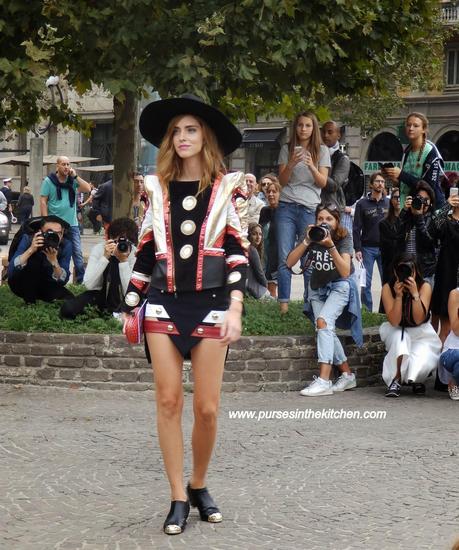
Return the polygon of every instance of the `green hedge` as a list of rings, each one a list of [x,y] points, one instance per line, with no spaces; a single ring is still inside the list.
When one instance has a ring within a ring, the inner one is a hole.
[[[100,316],[96,308],[86,308],[85,313],[73,321],[59,319],[60,302],[48,303],[40,301],[33,305],[27,305],[10,291],[8,285],[0,286],[0,330],[24,332],[84,333],[101,333],[112,334],[121,333],[121,324],[111,316],[107,315]],[[279,313],[277,301],[265,302],[250,299],[246,299],[246,314],[243,320],[243,335],[290,335],[313,334],[312,324],[302,315],[302,302],[292,302],[288,313],[282,317]],[[364,309],[363,316],[364,327],[377,326],[386,318],[382,315],[369,313]],[[80,285],[69,285],[70,290],[76,294],[81,292],[85,289]]]

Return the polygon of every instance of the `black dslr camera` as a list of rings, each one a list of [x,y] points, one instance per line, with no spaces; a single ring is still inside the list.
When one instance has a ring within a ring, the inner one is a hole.
[[[60,241],[60,237],[58,233],[50,229],[46,231],[41,233],[43,238],[43,244],[41,248],[45,249],[49,248],[53,248],[58,249]]]
[[[326,238],[330,233],[330,228],[328,224],[324,223],[322,223],[322,224],[311,227],[308,234],[309,239],[313,242],[319,242]]]
[[[394,270],[399,281],[403,283],[410,277],[412,276],[414,268],[414,266],[413,262],[402,262],[395,266]]]
[[[130,252],[132,244],[130,240],[124,237],[120,237],[114,242],[116,242],[118,251],[121,253],[125,253]]]
[[[421,210],[422,207],[427,204],[428,199],[419,195],[416,195],[412,200],[412,201],[411,205],[414,210]]]

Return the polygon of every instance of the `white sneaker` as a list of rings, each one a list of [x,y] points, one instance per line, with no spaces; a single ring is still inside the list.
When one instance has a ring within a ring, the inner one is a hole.
[[[459,402],[459,386],[457,385],[452,385],[454,386],[449,386],[448,389],[449,395],[452,400],[458,400]]]
[[[324,380],[319,377],[313,376],[314,380],[311,384],[300,391],[300,394],[304,396],[310,396],[331,395],[333,394],[332,383],[330,380]]]
[[[332,386],[333,392],[342,392],[349,389],[356,387],[356,379],[354,373],[343,373],[336,381]]]

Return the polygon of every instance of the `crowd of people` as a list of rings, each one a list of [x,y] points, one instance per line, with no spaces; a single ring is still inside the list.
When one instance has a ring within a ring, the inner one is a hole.
[[[314,323],[317,333],[319,375],[312,384],[301,391],[302,396],[325,395],[355,386],[355,377],[348,367],[344,351],[335,332],[335,325],[352,329],[356,343],[361,339],[360,303],[370,311],[376,309],[387,314],[387,322],[381,326],[381,336],[388,350],[382,369],[388,396],[399,397],[402,384],[410,384],[414,393],[424,393],[426,380],[437,368],[442,347],[447,351],[456,341],[450,334],[455,321],[448,304],[458,285],[459,246],[459,199],[456,188],[445,178],[441,156],[434,144],[427,139],[428,121],[422,113],[411,113],[406,119],[405,128],[409,143],[399,168],[387,163],[369,177],[367,192],[351,204],[356,191],[350,180],[351,162],[340,146],[340,128],[333,120],[320,125],[314,113],[305,110],[294,118],[288,143],[280,149],[277,174],[269,171],[258,179],[251,172],[244,175],[247,206],[247,274],[244,293],[255,299],[278,302],[281,316],[288,312],[293,271],[300,271],[304,280],[304,310]],[[96,188],[78,175],[66,157],[59,157],[55,170],[44,179],[39,196],[41,219],[31,219],[34,198],[26,186],[21,193],[17,206],[23,230],[11,248],[8,275],[11,290],[26,301],[65,299],[60,311],[63,318],[75,318],[89,304],[120,317],[121,306],[135,258],[138,236],[151,202],[142,173],[133,173],[132,219],[112,219],[112,180],[107,181]],[[80,238],[83,210],[91,222],[94,235],[104,231],[105,240],[93,249],[85,268]],[[439,365],[435,385],[436,389],[448,389],[452,398],[459,398],[458,381],[451,372]],[[65,286],[69,279],[71,257],[75,268],[76,282],[85,284],[86,292],[75,297]],[[373,304],[372,288],[375,263],[379,272],[382,288],[380,304]],[[11,179],[4,180],[5,211],[11,214],[10,195]],[[402,280],[397,268],[410,265],[410,274]],[[320,227],[324,230],[323,238],[314,237]],[[333,384],[334,371],[339,375]]]
[[[171,506],[163,528],[169,536],[183,532],[191,506],[198,508],[201,520],[217,524],[223,517],[204,483],[216,437],[219,400],[227,347],[240,337],[244,297],[278,302],[280,316],[288,314],[293,270],[300,273],[304,281],[304,312],[316,329],[318,376],[300,392],[303,397],[325,396],[355,388],[357,384],[336,328],[348,328],[356,345],[362,345],[362,306],[373,312],[372,282],[375,263],[383,283],[379,308],[388,318],[379,328],[387,353],[381,366],[387,397],[399,397],[405,384],[417,395],[425,394],[427,377],[436,375],[435,388],[448,391],[452,400],[459,400],[459,199],[457,186],[442,186],[443,162],[434,144],[427,139],[428,121],[422,113],[410,113],[405,122],[409,143],[399,169],[388,162],[369,178],[369,189],[364,195],[363,180],[351,175],[352,164],[339,143],[341,130],[333,120],[321,125],[312,111],[301,112],[293,119],[289,142],[280,149],[277,173],[264,173],[258,181],[254,174],[227,173],[222,160],[241,144],[241,133],[221,112],[191,95],[150,103],[142,112],[139,130],[145,139],[159,148],[157,174],[145,183],[142,174],[133,173],[132,217],[112,219],[112,180],[96,188],[76,174],[67,157],[58,157],[56,169],[45,178],[39,194],[41,217],[30,218],[33,200],[27,187],[19,199],[22,225],[10,247],[8,281],[11,291],[32,305],[37,300],[62,300],[60,318],[73,320],[91,305],[122,320],[126,326],[142,310],[146,355],[154,370],[159,441],[171,490]],[[181,423],[183,404],[182,368],[185,357],[191,359],[194,382],[193,470],[187,487],[183,482],[183,441]],[[95,235],[104,229],[104,240],[93,247],[86,267],[81,250],[81,214],[86,207]],[[72,257],[77,281],[87,288],[75,297],[67,288]]]

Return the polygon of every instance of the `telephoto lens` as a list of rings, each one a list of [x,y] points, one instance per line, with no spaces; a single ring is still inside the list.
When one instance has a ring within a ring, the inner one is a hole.
[[[316,225],[310,228],[308,235],[309,239],[313,242],[319,242],[326,238],[328,236],[329,232],[329,226],[326,224],[319,224],[321,225]]]

